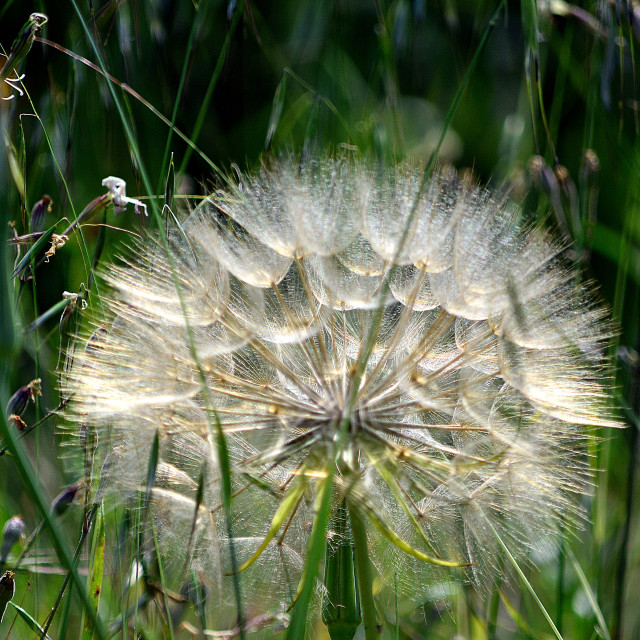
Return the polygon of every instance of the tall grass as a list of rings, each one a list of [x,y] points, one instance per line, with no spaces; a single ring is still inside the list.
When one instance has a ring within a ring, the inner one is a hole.
[[[21,513],[28,536],[43,524],[16,572],[16,593],[0,626],[6,637],[126,637],[170,638],[204,637],[209,624],[196,577],[189,592],[175,593],[164,578],[165,566],[143,544],[145,502],[129,510],[107,503],[93,508],[94,489],[82,486],[67,510],[50,507],[61,490],[92,472],[94,444],[88,435],[83,453],[67,445],[53,410],[65,402],[58,391],[74,338],[101,304],[101,286],[93,274],[148,224],[164,230],[178,214],[223,181],[234,167],[255,168],[264,154],[277,155],[292,149],[304,156],[327,148],[356,147],[366,156],[398,161],[407,156],[426,164],[437,148],[437,160],[468,171],[482,182],[507,183],[532,217],[554,227],[572,248],[570,256],[599,287],[620,328],[611,356],[617,364],[614,402],[628,429],[602,431],[591,452],[597,485],[583,503],[591,518],[582,531],[559,541],[555,552],[510,567],[508,545],[503,560],[508,579],[485,601],[463,585],[450,594],[429,590],[420,605],[401,599],[384,609],[383,637],[548,638],[636,638],[640,630],[640,614],[633,602],[640,583],[636,468],[639,413],[640,160],[637,67],[640,16],[630,1],[566,3],[445,0],[437,3],[288,0],[272,3],[221,1],[91,4],[50,0],[32,3],[8,2],[0,10],[0,42],[7,52],[32,10],[50,17],[20,65],[24,95],[5,83],[1,90],[15,98],[0,104],[3,150],[0,154],[1,224],[6,238],[30,233],[31,208],[47,193],[54,202],[42,229],[59,234],[86,211],[67,243],[45,262],[36,250],[15,278],[12,273],[31,245],[0,244],[0,404],[33,379],[42,378],[42,396],[29,401],[22,430],[2,416],[0,523]],[[128,195],[144,200],[151,216],[135,216],[132,205],[119,215],[87,205],[106,193],[100,182],[109,175],[126,179]],[[288,615],[228,621],[236,636],[287,634]],[[321,526],[307,563],[314,572],[324,551]],[[152,484],[156,464],[151,441],[145,466]],[[308,622],[302,606],[292,613],[294,630]],[[26,542],[13,546],[5,568],[14,566]],[[321,638],[325,627],[319,622],[306,632]],[[302,600],[316,597],[309,581]]]

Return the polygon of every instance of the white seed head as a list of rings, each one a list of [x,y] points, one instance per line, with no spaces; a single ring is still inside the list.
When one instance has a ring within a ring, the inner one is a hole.
[[[346,502],[360,511],[368,529],[371,556],[384,581],[415,597],[451,574],[424,558],[471,565],[450,571],[481,584],[495,579],[499,546],[492,528],[516,551],[524,552],[561,523],[577,523],[582,516],[575,497],[585,491],[590,475],[585,452],[589,426],[614,425],[608,413],[608,375],[604,351],[612,330],[594,293],[562,259],[560,246],[540,229],[522,223],[520,210],[503,195],[473,186],[444,170],[423,184],[422,171],[407,164],[388,169],[344,159],[321,159],[297,164],[286,159],[238,180],[200,205],[169,239],[169,256],[161,240],[150,237],[136,247],[137,257],[106,269],[112,323],[77,352],[67,385],[70,421],[95,429],[103,462],[98,496],[145,493],[150,452],[157,431],[160,443],[151,511],[171,573],[193,566],[221,603],[230,570],[214,422],[222,425],[232,465],[232,515],[238,564],[247,562],[267,538],[268,546],[240,576],[249,603],[262,596],[276,608],[292,600],[303,568],[318,484],[334,466],[334,505]],[[267,536],[279,507],[286,514],[275,535]]]

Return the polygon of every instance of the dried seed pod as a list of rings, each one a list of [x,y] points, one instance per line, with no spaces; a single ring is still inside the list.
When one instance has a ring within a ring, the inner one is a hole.
[[[0,578],[0,622],[2,622],[8,604],[12,599],[15,594],[15,575],[13,571],[6,571]]]
[[[6,410],[7,415],[12,415],[21,416],[26,409],[30,400],[35,401],[36,396],[41,396],[41,378],[32,380],[30,383],[19,388],[11,397],[8,402]]]
[[[44,228],[44,223],[47,212],[51,212],[52,199],[47,195],[43,195],[41,199],[34,206],[31,213],[30,222],[30,234],[41,232]]]

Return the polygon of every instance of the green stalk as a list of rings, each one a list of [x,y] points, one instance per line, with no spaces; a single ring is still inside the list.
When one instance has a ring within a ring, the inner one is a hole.
[[[373,595],[373,582],[371,565],[368,554],[366,527],[359,514],[350,502],[348,508],[353,539],[357,578],[366,640],[379,640],[382,629],[378,622],[378,618]]]
[[[331,511],[331,495],[333,483],[334,466],[330,465],[327,470],[327,476],[318,483],[317,493],[314,503],[315,515],[310,536],[305,562],[300,593],[293,608],[292,616],[287,635],[287,640],[297,640],[305,637],[306,620],[309,606],[314,590],[319,564],[326,547],[326,533]]]
[[[362,621],[358,592],[358,584],[355,571],[354,549],[345,502],[343,501],[338,509],[331,528],[336,534],[338,541],[333,545],[327,545],[324,580],[327,591],[324,597],[322,609],[322,618],[328,630],[331,640],[352,640]]]

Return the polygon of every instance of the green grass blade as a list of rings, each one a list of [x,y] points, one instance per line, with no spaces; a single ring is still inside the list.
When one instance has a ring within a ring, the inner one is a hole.
[[[3,414],[0,423],[0,434],[4,440],[6,447],[13,457],[19,477],[24,481],[25,489],[44,518],[44,523],[50,535],[57,554],[65,569],[69,572],[72,581],[80,596],[83,606],[92,620],[98,637],[102,640],[106,638],[103,624],[98,615],[93,609],[93,605],[87,593],[86,586],[79,576],[70,552],[59,531],[48,503],[40,487],[38,476],[27,455],[15,436],[14,432]]]
[[[195,145],[207,115],[210,102],[218,80],[222,71],[233,36],[236,30],[243,12],[243,4],[240,4],[235,10],[231,23],[228,28],[222,48],[220,52],[207,89],[201,103],[200,108],[190,139]],[[189,147],[184,156],[178,172],[179,175],[183,175],[190,159],[192,148]]]
[[[92,559],[93,565],[91,571],[91,575],[89,587],[89,596],[94,606],[96,615],[99,609],[99,605],[102,589],[103,574],[104,568],[105,540],[104,516],[101,508],[98,508],[95,513],[94,529],[95,533],[95,544],[92,555]],[[91,619],[87,617],[82,636],[82,640],[92,640],[94,633],[94,628]]]
[[[184,59],[179,82],[175,97],[173,111],[171,117],[170,127],[166,142],[161,165],[162,169],[166,166],[171,147],[172,138],[187,76],[191,57],[198,32],[200,27],[207,18],[207,10],[211,4],[205,0],[195,4],[195,12],[188,40],[184,54]],[[169,171],[173,174],[173,154],[171,154],[170,167]],[[166,194],[165,196],[165,204],[171,208],[171,204],[168,204]],[[159,184],[158,192],[162,186]]]
[[[23,272],[26,267],[34,260],[39,257],[45,247],[52,237],[58,224],[57,222],[44,232],[33,244],[18,263],[11,274],[11,278],[14,278],[18,275]]]
[[[162,589],[163,601],[167,619],[166,624],[170,640],[174,640],[174,635],[173,624],[170,612],[168,596],[165,587],[164,589],[165,581],[163,564],[157,535],[157,531],[152,517],[151,519],[151,525],[153,537],[156,558],[157,560],[160,579],[160,584]]]
[[[571,548],[567,544],[566,552],[577,576],[583,588],[593,612],[597,620],[602,634],[605,640],[611,640],[611,636],[609,632],[608,627],[601,609],[597,602],[596,596],[580,564]]]
[[[34,618],[24,609],[20,606],[14,603],[15,602],[10,602],[11,605],[16,611],[23,620],[24,620],[31,630],[38,634],[39,638],[43,638],[46,640],[52,640],[51,638],[44,630]]]
[[[506,554],[506,556],[520,578],[526,589],[531,595],[554,633],[557,640],[564,640],[554,622],[516,560],[489,519],[485,515],[484,520],[493,533],[500,546]]]

